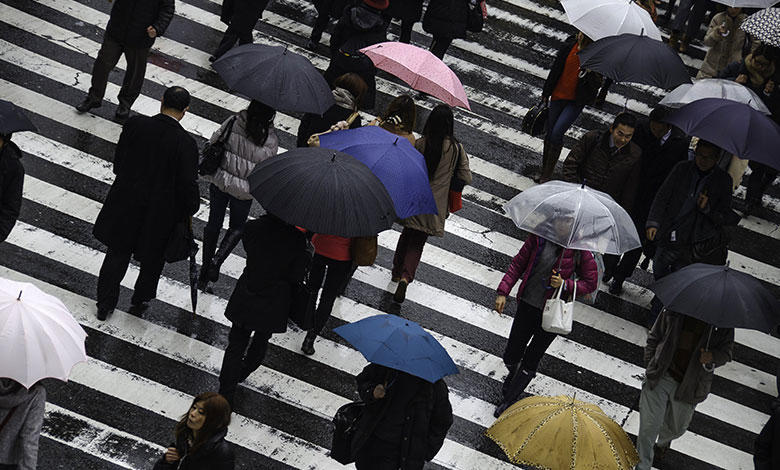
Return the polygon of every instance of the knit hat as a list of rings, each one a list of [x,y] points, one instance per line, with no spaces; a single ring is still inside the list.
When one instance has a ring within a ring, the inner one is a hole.
[[[389,7],[389,0],[363,0],[364,3],[369,6],[378,10],[383,10]]]

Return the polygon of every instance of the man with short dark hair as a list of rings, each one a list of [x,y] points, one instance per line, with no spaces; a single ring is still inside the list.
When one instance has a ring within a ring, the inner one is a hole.
[[[146,308],[148,301],[156,297],[157,284],[163,268],[165,248],[177,223],[185,220],[197,211],[200,203],[197,179],[198,150],[196,142],[179,123],[189,108],[190,96],[185,89],[175,86],[168,89],[163,96],[160,113],[153,117],[133,116],[125,124],[116,148],[113,170],[116,176],[94,225],[93,234],[108,247],[99,275],[97,290],[98,319],[105,320],[117,305],[121,283],[129,264],[131,256],[141,263],[131,302],[133,309],[139,312]]]

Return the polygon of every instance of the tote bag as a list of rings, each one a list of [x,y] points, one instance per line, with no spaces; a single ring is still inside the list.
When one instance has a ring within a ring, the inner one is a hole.
[[[561,293],[563,289],[563,285],[557,289],[555,294],[545,302],[542,318],[542,328],[548,332],[565,335],[571,332],[573,321],[573,316],[576,294],[576,280],[574,283],[574,290],[571,303],[561,299]]]

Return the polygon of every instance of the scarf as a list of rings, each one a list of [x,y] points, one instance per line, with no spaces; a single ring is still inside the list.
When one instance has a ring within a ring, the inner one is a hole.
[[[754,61],[753,54],[749,54],[745,59],[745,65],[749,75],[750,86],[754,88],[763,87],[768,79],[774,75],[775,69],[774,63],[771,63],[762,73],[755,68],[753,61]]]
[[[333,90],[333,96],[335,101],[337,105],[343,108],[349,109],[354,111],[357,108],[354,101],[354,98],[348,90],[338,87]]]

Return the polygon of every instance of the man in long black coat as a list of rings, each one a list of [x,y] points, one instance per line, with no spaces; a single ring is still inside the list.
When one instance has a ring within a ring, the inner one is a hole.
[[[164,265],[164,251],[175,225],[197,211],[200,203],[197,179],[198,149],[195,141],[179,123],[189,107],[190,95],[185,89],[175,86],[168,89],[163,96],[160,114],[152,117],[134,116],[126,122],[116,148],[114,166],[116,177],[94,226],[93,235],[108,247],[99,275],[97,291],[98,318],[102,320],[117,306],[121,280],[124,276],[132,256],[141,263],[140,273],[137,279],[131,303],[137,309],[144,307],[148,301],[156,297],[157,284]]]
[[[128,117],[133,103],[140,94],[145,74],[147,59],[155,38],[163,35],[174,15],[174,0],[115,0],[101,47],[93,67],[91,86],[86,99],[75,108],[82,113],[101,106],[110,73],[124,52],[127,67],[118,98],[119,104],[116,114],[117,118],[123,120]]]
[[[11,135],[0,135],[0,243],[6,239],[14,226],[19,215],[22,201],[24,170],[20,160],[22,151],[11,140]]]

